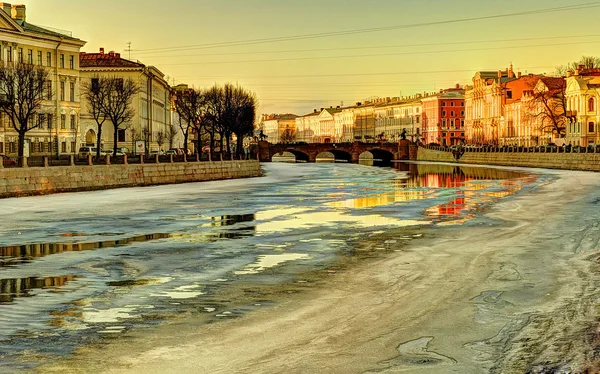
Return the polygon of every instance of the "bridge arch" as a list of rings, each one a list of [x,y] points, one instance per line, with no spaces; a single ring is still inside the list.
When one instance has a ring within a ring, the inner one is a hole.
[[[274,161],[274,158],[282,158],[280,159],[295,157],[295,162],[309,162],[309,155],[303,152],[295,150],[289,149],[288,150],[282,151],[276,153],[272,156],[271,161]],[[289,162],[293,162],[291,161],[286,161]],[[275,160],[278,161],[280,160]]]
[[[359,155],[359,163],[362,164],[376,166],[391,166],[394,156],[392,152],[383,149],[379,149],[371,149],[367,151],[363,152]]]
[[[325,151],[320,152],[316,155],[316,159],[331,159],[332,162],[343,162],[352,163],[352,155],[348,152],[342,150],[336,149],[330,149]]]

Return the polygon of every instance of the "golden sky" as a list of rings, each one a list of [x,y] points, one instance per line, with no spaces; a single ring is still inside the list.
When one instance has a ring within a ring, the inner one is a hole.
[[[257,94],[260,104],[259,113],[286,113],[305,114],[315,108],[351,104],[368,98],[407,95],[450,87],[456,83],[468,84],[476,71],[505,69],[512,62],[515,70],[524,73],[552,73],[555,66],[578,59],[582,55],[600,56],[600,1],[514,0],[173,0],[102,0],[27,0],[27,22],[71,31],[73,36],[88,41],[82,51],[95,52],[100,46],[156,67],[168,76],[170,83],[185,83],[198,87],[227,82],[238,83]],[[129,41],[132,52],[127,51]]]

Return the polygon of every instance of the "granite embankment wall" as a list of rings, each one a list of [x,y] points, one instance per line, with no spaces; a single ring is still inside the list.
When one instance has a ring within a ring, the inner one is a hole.
[[[543,168],[572,170],[595,171],[600,171],[600,153],[554,153],[496,152],[465,152],[457,162],[451,152],[434,150],[419,147],[417,155],[417,161],[431,161],[448,162],[464,164],[478,164]]]
[[[63,166],[20,168],[6,168],[0,169],[0,197],[13,197],[64,192],[156,185],[253,177],[260,176],[260,163],[255,160],[237,161],[198,162],[145,164],[104,165],[82,166]]]

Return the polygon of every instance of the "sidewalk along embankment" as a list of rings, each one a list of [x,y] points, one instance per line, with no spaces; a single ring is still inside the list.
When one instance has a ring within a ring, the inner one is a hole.
[[[255,177],[260,176],[260,163],[255,160],[234,161],[144,164],[65,166],[21,168],[6,168],[0,169],[0,198],[68,192],[143,186],[208,181]]]
[[[600,153],[554,153],[488,152],[465,152],[457,161],[450,151],[435,150],[419,147],[417,154],[417,161],[425,161],[444,162],[466,164],[476,164],[525,167],[589,171],[600,172]]]

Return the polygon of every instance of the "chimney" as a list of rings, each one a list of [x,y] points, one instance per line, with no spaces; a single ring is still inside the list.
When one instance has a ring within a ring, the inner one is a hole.
[[[569,69],[566,73],[566,77],[571,77],[573,74],[574,73],[570,70]]]
[[[114,57],[114,51],[111,51],[107,54],[111,57]]]
[[[321,113],[324,109],[324,107],[321,107],[320,109]]]
[[[500,70],[498,70],[498,78],[501,78],[502,76],[502,71]]]
[[[105,50],[102,46],[99,50],[100,54],[104,54]]]
[[[363,104],[360,102],[356,102],[356,106],[360,106]]]
[[[26,20],[26,9],[25,5],[21,4],[17,5],[13,5],[12,8],[12,17],[13,19],[25,22]]]
[[[460,89],[460,84],[458,83],[456,83],[455,87],[456,89]]]
[[[578,65],[578,70],[581,71],[585,69],[585,65],[581,64]]]
[[[1,6],[3,11],[10,17],[12,17],[12,5],[9,3],[2,2],[0,5]]]
[[[117,58],[120,58],[120,53],[116,53],[113,55]]]
[[[521,72],[517,72],[517,78],[521,78],[522,75]]]
[[[507,73],[509,78],[514,78],[514,74],[513,67],[512,63],[511,63],[509,68],[508,69]]]
[[[314,113],[317,113],[317,109],[314,109]]]

